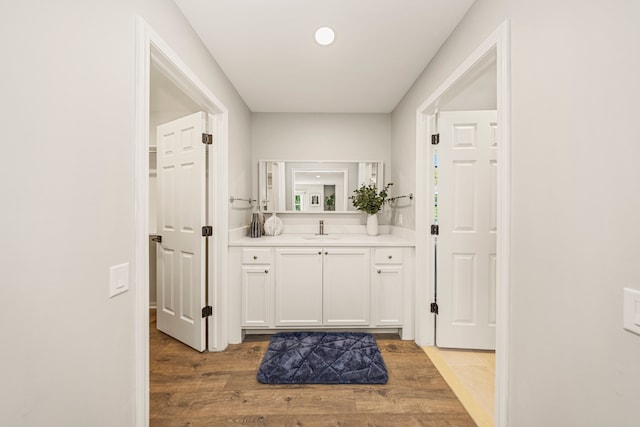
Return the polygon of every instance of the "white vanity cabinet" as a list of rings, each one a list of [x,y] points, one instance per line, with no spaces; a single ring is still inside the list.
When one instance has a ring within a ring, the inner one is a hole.
[[[387,236],[373,238],[344,235],[336,239],[336,244],[309,244],[309,238],[285,235],[258,239],[247,238],[235,241],[230,246],[229,278],[230,282],[229,307],[229,339],[239,342],[243,334],[261,330],[338,329],[366,329],[383,331],[398,330],[403,339],[413,339],[414,335],[414,248],[407,241]]]
[[[373,260],[372,297],[373,321],[375,326],[381,327],[392,326],[400,326],[403,324],[405,295],[405,286],[403,252],[403,248],[375,248]]]
[[[370,286],[369,273],[369,248],[276,248],[276,287],[276,326],[369,326],[369,290]]]
[[[268,248],[243,248],[241,252],[241,265],[242,319],[242,327],[261,328],[273,327],[273,297],[272,250]]]

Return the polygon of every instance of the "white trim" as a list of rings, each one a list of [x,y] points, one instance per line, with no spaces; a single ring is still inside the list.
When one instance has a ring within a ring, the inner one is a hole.
[[[497,194],[498,210],[497,226],[499,231],[497,243],[498,277],[496,294],[497,326],[496,353],[495,406],[494,410],[495,426],[500,427],[508,426],[509,380],[510,322],[510,291],[511,287],[510,276],[511,210],[511,186],[512,182],[511,167],[511,69],[510,22],[506,21],[498,30],[496,37],[497,63],[497,97],[498,125],[498,190]]]
[[[135,351],[135,391],[136,407],[135,414],[136,426],[145,427],[149,426],[149,280],[148,269],[149,255],[148,244],[149,222],[149,128],[150,64],[154,64],[181,90],[202,108],[213,116],[214,143],[209,155],[210,165],[216,164],[215,175],[208,178],[215,184],[210,186],[209,217],[215,232],[210,241],[209,271],[213,271],[209,278],[209,302],[215,309],[209,327],[209,350],[222,350],[227,344],[227,318],[226,304],[221,303],[227,295],[227,279],[228,212],[226,203],[219,202],[227,199],[228,170],[228,110],[179,57],[142,18],[136,17],[135,98],[134,183],[134,270],[135,290],[134,323]]]
[[[135,390],[136,409],[135,414],[135,426],[145,427],[149,426],[149,391],[149,311],[139,309],[149,302],[149,291],[148,287],[149,279],[148,269],[143,268],[148,262],[149,255],[148,242],[149,212],[148,191],[149,183],[148,170],[149,108],[150,40],[145,21],[136,18],[135,123],[134,158],[134,256],[133,271],[135,296],[134,302]]]
[[[434,317],[430,313],[428,306],[430,301],[429,291],[433,294],[431,287],[431,281],[428,277],[429,272],[432,271],[424,260],[433,259],[433,254],[429,245],[432,241],[429,231],[430,225],[428,203],[430,196],[429,188],[433,187],[433,180],[428,175],[428,133],[427,118],[419,108],[416,113],[416,192],[415,203],[416,219],[415,242],[416,262],[415,281],[416,285],[415,328],[416,343],[422,347],[434,345]],[[418,284],[428,284],[422,287]]]
[[[510,327],[509,318],[510,296],[510,282],[511,176],[511,145],[510,100],[511,96],[510,71],[510,21],[505,21],[456,69],[416,111],[416,283],[427,283],[427,287],[421,286],[416,287],[416,342],[422,346],[434,345],[434,320],[429,311],[429,296],[433,294],[433,270],[426,261],[433,258],[432,240],[429,230],[429,190],[433,185],[428,165],[433,156],[429,136],[435,125],[433,118],[438,106],[438,101],[443,94],[466,74],[491,51],[496,50],[497,72],[498,148],[498,227],[497,252],[498,256],[496,301],[497,319],[496,332],[495,427],[508,426],[509,343]]]
[[[218,114],[212,115],[210,122],[213,127],[212,131],[214,138],[213,147],[210,151],[210,165],[215,165],[216,175],[214,179],[215,185],[209,185],[209,205],[210,219],[214,228],[214,234],[209,243],[208,269],[209,273],[209,304],[215,309],[209,324],[208,335],[208,351],[220,351],[225,349],[228,343],[228,304],[226,304],[228,292],[227,286],[228,246],[228,205],[222,202],[229,199],[228,190],[228,112],[224,111]]]

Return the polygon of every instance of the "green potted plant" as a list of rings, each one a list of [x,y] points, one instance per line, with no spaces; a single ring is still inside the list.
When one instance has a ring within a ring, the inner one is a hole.
[[[366,212],[368,214],[367,219],[367,234],[374,236],[378,234],[378,221],[377,214],[388,201],[388,193],[389,187],[393,185],[393,183],[389,183],[379,191],[375,184],[363,185],[354,191],[354,195],[351,197],[353,206],[358,210]]]

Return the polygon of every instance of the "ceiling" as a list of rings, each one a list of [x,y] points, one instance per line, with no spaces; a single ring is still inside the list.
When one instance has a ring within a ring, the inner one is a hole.
[[[174,0],[252,112],[388,113],[393,110],[462,18],[474,0]],[[335,42],[329,46],[319,46],[314,40],[314,31],[321,26],[329,26],[335,30]]]

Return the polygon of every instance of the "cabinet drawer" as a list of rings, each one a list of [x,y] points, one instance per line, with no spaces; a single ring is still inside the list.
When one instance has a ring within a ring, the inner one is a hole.
[[[403,263],[403,252],[402,248],[376,248],[374,255],[374,264],[399,264]]]
[[[272,260],[271,249],[269,248],[242,248],[242,264],[271,264]]]

